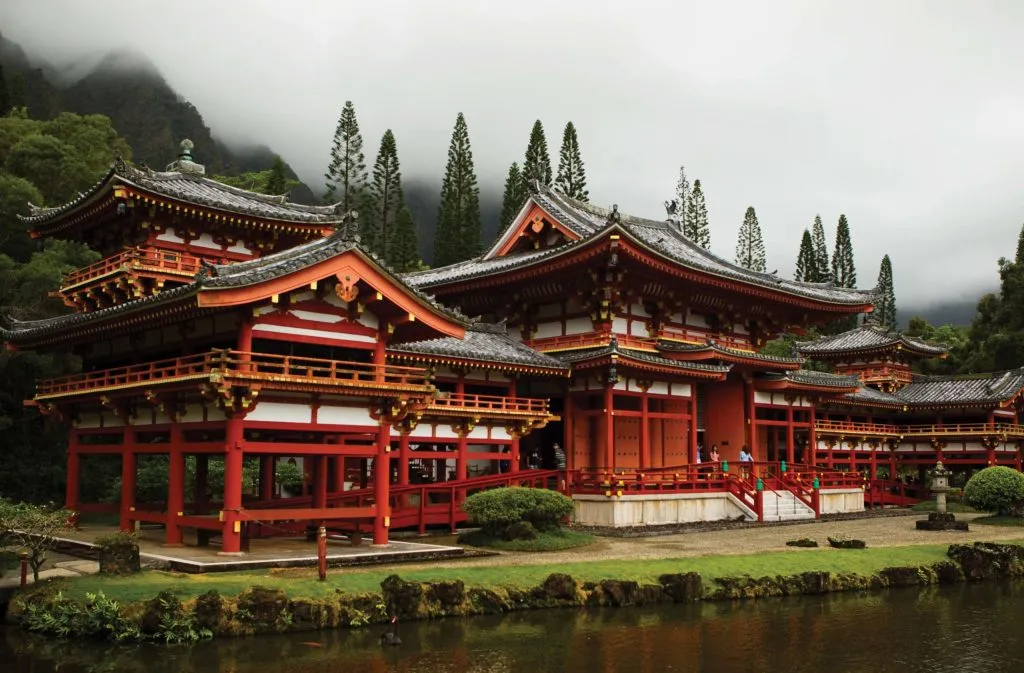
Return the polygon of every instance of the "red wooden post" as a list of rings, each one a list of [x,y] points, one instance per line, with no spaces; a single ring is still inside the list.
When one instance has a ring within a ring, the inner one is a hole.
[[[614,400],[613,383],[609,380],[604,390],[604,411],[605,433],[605,467],[613,472],[615,465],[614,419]]]
[[[275,490],[275,457],[271,455],[260,456],[260,479],[259,477],[260,500],[268,501],[273,499]]]
[[[456,469],[455,476],[456,480],[465,480],[467,477],[467,465],[468,439],[466,435],[463,431],[459,431],[458,434],[456,458]],[[460,374],[457,379],[455,387],[455,394],[456,398],[461,400],[465,395],[465,386],[464,375]]]
[[[786,429],[786,454],[789,465],[795,464],[795,435],[794,420],[793,401],[790,401],[786,410],[786,420],[787,424]]]
[[[322,581],[326,580],[327,570],[327,532],[325,526],[320,526],[318,529],[317,543],[318,561],[319,580]]]
[[[222,545],[221,552],[233,554],[241,552],[241,525],[240,514],[242,506],[242,482],[243,452],[242,448],[243,430],[243,418],[234,415],[226,422],[226,431],[223,504],[222,517]]]
[[[183,447],[182,426],[173,418],[170,433],[170,445],[168,487],[166,507],[165,544],[170,545],[181,545],[183,540],[181,528],[178,524],[179,519],[184,513],[185,461]]]
[[[80,456],[78,452],[79,439],[78,434],[74,428],[69,431],[68,446],[68,454],[67,471],[66,494],[65,505],[68,510],[74,511],[78,507],[80,476]]]
[[[390,426],[382,420],[377,435],[377,451],[374,463],[374,474],[373,481],[375,512],[373,532],[373,545],[388,545],[388,527],[390,523],[389,510],[390,473],[389,464],[390,438]]]
[[[807,461],[809,465],[816,466],[817,440],[815,422],[816,413],[815,409],[812,405],[809,410],[810,418],[810,423],[808,433],[809,456]]]
[[[695,465],[698,460],[698,453],[699,449],[698,442],[698,401],[697,386],[691,383],[690,415],[688,441],[688,464]]]
[[[564,435],[563,442],[566,458],[567,469],[571,470],[576,468],[574,441],[574,408],[571,391],[566,390],[564,399],[563,418]],[[516,456],[513,464],[518,468],[518,443],[514,446],[517,450],[513,452]]]
[[[644,470],[652,465],[650,436],[649,401],[647,389],[645,386],[642,391],[641,404],[640,450],[639,467]]]
[[[122,452],[122,475],[119,528],[124,531],[130,531],[134,529],[134,522],[132,517],[135,507],[135,498],[137,463],[137,456],[135,452],[134,432],[129,426],[124,429]]]

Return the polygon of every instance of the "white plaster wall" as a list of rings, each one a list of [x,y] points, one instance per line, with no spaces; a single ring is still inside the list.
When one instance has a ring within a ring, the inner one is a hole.
[[[360,407],[330,406],[321,406],[318,411],[317,418],[318,424],[333,425],[346,425],[369,426],[377,427],[379,423],[370,417],[368,409]]]
[[[538,339],[557,336],[561,336],[562,332],[561,321],[557,322],[544,322],[537,325],[537,328],[533,338]]]
[[[612,331],[618,334],[627,334],[628,332],[629,323],[627,319],[620,317],[614,317],[612,320]]]
[[[247,416],[247,420],[289,423],[312,423],[312,411],[309,405],[281,403],[277,402],[259,402],[256,406]]]
[[[589,318],[574,318],[566,320],[565,335],[582,334],[594,331],[592,322]]]
[[[576,506],[575,521],[579,524],[615,527],[668,524],[723,520],[748,515],[725,493],[709,493],[705,494],[679,494],[615,496],[611,497],[595,495],[573,495]]]
[[[821,489],[820,494],[820,514],[856,512],[864,510],[864,492],[861,488],[854,489]]]
[[[221,250],[222,246],[214,241],[212,237],[209,233],[204,232],[195,240],[191,241],[190,245],[197,247],[201,247],[219,250]]]

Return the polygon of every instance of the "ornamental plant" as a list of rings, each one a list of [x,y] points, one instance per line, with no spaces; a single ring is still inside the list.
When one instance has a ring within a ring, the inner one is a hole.
[[[1024,474],[1006,466],[993,466],[982,470],[971,477],[964,488],[964,499],[968,505],[977,509],[995,512],[1000,515],[1024,517]]]
[[[503,536],[509,527],[520,522],[528,522],[539,531],[549,531],[557,529],[565,519],[574,512],[574,504],[571,498],[552,490],[516,487],[509,487],[482,491],[469,496],[464,502],[462,506],[467,513],[472,524],[480,527],[485,533],[495,536]]]

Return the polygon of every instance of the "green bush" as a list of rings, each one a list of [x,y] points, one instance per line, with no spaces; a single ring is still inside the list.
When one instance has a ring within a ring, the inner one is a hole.
[[[99,547],[103,549],[115,549],[128,547],[129,548],[138,546],[139,536],[136,532],[130,531],[119,531],[109,534],[97,537],[94,542]]]
[[[515,487],[492,489],[476,493],[468,497],[462,505],[472,524],[480,527],[488,533],[495,536],[502,536],[510,525],[524,521],[531,523],[537,530],[541,531],[557,529],[565,518],[574,512],[574,502],[569,498],[552,490]]]
[[[964,500],[971,506],[984,511],[994,512],[1004,516],[1024,516],[1024,474],[1006,466],[992,466],[984,469],[972,476],[964,488]]]

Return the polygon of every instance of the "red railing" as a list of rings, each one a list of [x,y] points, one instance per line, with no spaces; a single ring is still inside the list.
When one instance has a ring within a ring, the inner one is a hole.
[[[537,398],[507,397],[487,395],[444,393],[440,391],[428,406],[429,411],[481,411],[495,413],[524,414],[532,415],[545,414],[548,410],[548,400]]]
[[[910,383],[912,380],[912,374],[909,369],[905,369],[896,367],[879,367],[859,368],[855,366],[848,366],[844,367],[837,367],[836,373],[860,376],[863,380],[892,380],[903,383]]]
[[[902,425],[824,420],[815,420],[815,432],[834,434],[839,433],[853,435],[886,435],[903,437],[914,436],[1004,434],[1015,436],[1024,436],[1024,425],[980,422],[972,423],[933,424]]]
[[[602,347],[610,345],[611,333],[585,333],[583,334],[554,336],[525,341],[524,344],[541,352],[551,352]],[[653,339],[627,335],[615,334],[618,345],[625,348],[655,352],[656,347]]]
[[[664,325],[659,328],[657,333],[660,338],[694,344],[706,344],[711,338],[719,345],[727,348],[754,353],[751,343],[747,340],[733,336],[717,334],[690,328],[670,325]]]
[[[62,280],[61,287],[62,291],[98,278],[123,270],[144,270],[159,273],[189,277],[193,276],[199,271],[200,262],[198,257],[180,252],[148,248],[131,248],[83,268],[67,273]]]
[[[217,374],[225,377],[273,382],[290,382],[381,387],[412,388],[426,393],[432,388],[427,379],[427,372],[424,368],[340,361],[225,350],[215,350],[206,353],[79,374],[71,376],[38,381],[36,398],[75,394],[98,390],[157,384],[185,380],[200,379]]]

